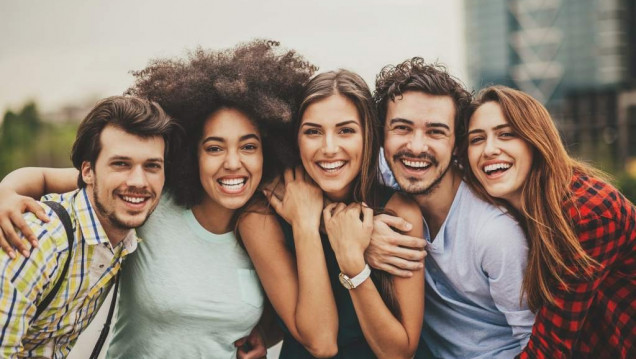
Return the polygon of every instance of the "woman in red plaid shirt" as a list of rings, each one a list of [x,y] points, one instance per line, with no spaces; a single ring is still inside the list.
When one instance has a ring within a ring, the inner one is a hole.
[[[523,290],[530,307],[537,315],[530,341],[519,358],[636,358],[636,237],[636,209],[618,190],[602,180],[603,173],[569,157],[548,111],[537,101],[523,92],[504,87],[494,86],[481,91],[466,118],[468,132],[462,147],[468,180],[480,193],[509,208],[525,229],[530,247],[527,271],[524,278]]]

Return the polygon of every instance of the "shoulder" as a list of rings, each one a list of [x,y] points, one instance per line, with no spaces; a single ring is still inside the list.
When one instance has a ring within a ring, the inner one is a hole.
[[[266,212],[252,211],[251,210],[245,212],[240,218],[238,222],[238,230],[242,240],[247,245],[250,241],[257,240],[266,236],[273,237],[282,237],[283,234],[281,225],[276,215]]]
[[[579,218],[602,217],[609,220],[619,221],[623,218],[633,218],[635,213],[634,206],[612,185],[597,178],[585,175],[575,174],[570,185],[571,194],[574,205],[572,207],[572,202],[566,201],[563,208],[567,208],[571,218],[575,219]]]
[[[394,192],[390,197],[388,201],[384,208],[392,212],[397,216],[401,217],[406,220],[413,220],[422,221],[422,215],[419,207],[415,201],[409,197],[403,194],[398,192]]]
[[[49,222],[43,222],[32,213],[26,213],[22,215],[26,223],[38,239],[38,251],[43,252],[47,255],[63,251],[68,249],[68,240],[66,230],[58,214],[48,205],[42,202],[37,203],[42,207],[49,218]],[[68,213],[69,211],[70,203],[59,202]]]

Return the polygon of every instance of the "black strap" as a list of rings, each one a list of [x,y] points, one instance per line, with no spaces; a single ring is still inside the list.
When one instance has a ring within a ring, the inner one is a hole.
[[[106,340],[110,329],[112,317],[113,317],[116,301],[118,293],[119,277],[119,271],[115,279],[115,284],[111,302],[108,314],[100,335],[90,356],[90,359],[97,359]]]
[[[74,234],[70,216],[64,207],[60,203],[51,201],[44,201],[43,203],[47,204],[57,215],[61,221],[65,229],[68,242],[68,255],[61,274],[52,290],[47,295],[37,306],[36,312],[31,321],[34,322],[39,316],[43,310],[47,308],[59,290],[67,274],[72,255],[72,251],[74,239]]]

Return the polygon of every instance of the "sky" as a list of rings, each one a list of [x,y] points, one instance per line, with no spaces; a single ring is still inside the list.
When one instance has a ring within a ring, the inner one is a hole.
[[[398,63],[413,56],[422,56],[428,61],[438,61],[447,65],[451,73],[465,80],[465,60],[463,6],[461,0],[434,1],[430,0],[211,0],[160,0],[60,0],[52,1],[30,0],[3,0],[0,6],[0,114],[10,108],[17,111],[28,100],[36,100],[42,112],[53,111],[64,105],[81,105],[99,98],[123,93],[133,82],[129,71],[143,69],[152,58],[186,57],[189,51],[198,47],[220,49],[256,38],[265,38],[280,41],[282,46],[296,50],[325,71],[343,67],[358,72],[373,87],[374,75],[385,65]]]

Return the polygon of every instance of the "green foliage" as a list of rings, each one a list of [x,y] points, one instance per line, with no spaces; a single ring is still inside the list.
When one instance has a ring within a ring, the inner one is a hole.
[[[623,174],[616,177],[615,185],[632,203],[636,203],[636,178],[632,177],[627,174]]]
[[[37,105],[32,102],[27,104],[17,113],[8,110],[4,115],[0,130],[0,179],[15,168],[29,166],[71,167],[70,153],[76,130],[76,124],[55,124],[43,122],[38,112]]]

